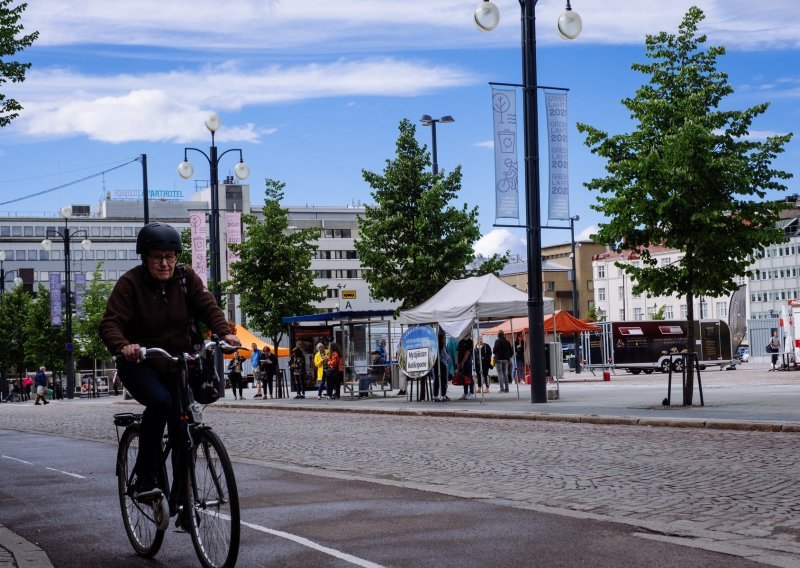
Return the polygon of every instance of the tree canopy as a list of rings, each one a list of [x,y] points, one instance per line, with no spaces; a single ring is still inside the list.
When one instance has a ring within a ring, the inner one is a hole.
[[[312,259],[316,253],[317,245],[313,242],[319,238],[319,230],[315,228],[289,230],[288,212],[281,204],[285,183],[267,178],[262,221],[254,215],[243,215],[246,236],[241,243],[229,245],[233,251],[239,254],[240,260],[232,264],[229,288],[240,295],[241,309],[251,326],[273,340],[276,347],[289,327],[280,320],[286,316],[316,312],[313,302],[321,301],[325,288],[314,285],[314,277],[310,269]]]
[[[607,216],[594,237],[597,242],[614,246],[618,250],[635,250],[641,255],[642,265],[618,264],[635,280],[634,293],[648,292],[655,296],[674,294],[687,298],[690,346],[693,338],[693,298],[698,295],[718,296],[735,291],[739,287],[734,278],[746,274],[755,250],[785,240],[775,223],[783,203],[764,201],[768,193],[787,189],[780,181],[792,177],[786,172],[774,169],[770,165],[791,138],[791,134],[771,136],[759,142],[748,135],[754,119],[768,110],[767,102],[742,110],[722,110],[726,97],[734,92],[725,73],[717,69],[718,59],[725,54],[724,46],[703,48],[707,38],[698,34],[698,25],[705,15],[695,6],[686,12],[677,34],[662,33],[646,36],[646,56],[651,62],[632,64],[632,69],[649,77],[649,81],[638,89],[634,97],[622,100],[636,124],[634,132],[612,135],[585,124],[577,125],[591,151],[605,160],[607,176],[591,180],[586,187],[600,194],[593,208]],[[659,266],[649,252],[650,246],[664,246],[683,251],[683,258],[667,266]]]
[[[23,3],[11,8],[8,7],[13,4],[13,0],[0,0],[0,85],[9,82],[18,83],[25,81],[25,75],[31,64],[8,59],[29,46],[38,38],[39,32],[35,32],[25,35],[18,35],[25,29],[20,22],[22,14],[27,7],[27,3]],[[18,101],[0,93],[0,127],[4,127],[17,117],[22,107]]]
[[[370,287],[372,296],[380,300],[402,301],[401,308],[409,308],[423,302],[450,280],[474,275],[498,272],[509,259],[495,255],[476,270],[470,270],[467,265],[474,260],[473,244],[480,238],[477,207],[470,208],[464,203],[460,208],[450,203],[458,198],[461,185],[461,167],[457,167],[450,174],[439,173],[435,175],[429,171],[431,163],[427,147],[420,147],[415,138],[415,126],[407,118],[400,121],[395,158],[387,161],[382,175],[364,170],[361,175],[371,187],[376,206],[366,206],[364,215],[358,220],[359,234],[355,247],[365,271],[364,278]]]

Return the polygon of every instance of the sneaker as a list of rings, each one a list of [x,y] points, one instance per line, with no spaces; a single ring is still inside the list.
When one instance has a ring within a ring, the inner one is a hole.
[[[397,396],[406,396],[406,394],[407,394],[405,389],[402,389],[397,392]]]
[[[43,402],[44,406],[45,405],[49,404],[49,401],[45,400]]]
[[[435,397],[434,397],[433,401],[436,402],[440,402],[442,401],[441,397],[437,396]]]
[[[466,395],[462,395],[458,400],[467,400],[468,396],[468,395],[464,394]]]
[[[444,402],[450,401],[450,399],[447,395],[441,397],[441,401]]]
[[[133,499],[141,501],[153,501],[161,498],[162,492],[160,488],[158,488],[155,476],[151,475],[145,475],[141,476],[138,476],[133,488]]]
[[[257,394],[252,398],[257,399],[263,398],[261,394]]]
[[[488,387],[484,387],[483,391],[484,393],[488,393],[490,392],[490,388],[487,386]]]

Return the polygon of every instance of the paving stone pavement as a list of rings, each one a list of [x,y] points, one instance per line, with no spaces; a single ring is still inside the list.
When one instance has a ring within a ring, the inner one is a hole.
[[[800,458],[797,451],[800,440],[800,374],[759,372],[704,375],[707,406],[670,410],[648,402],[664,395],[663,378],[656,383],[643,377],[613,377],[612,383],[575,381],[561,384],[562,404],[531,405],[529,389],[519,397],[488,394],[483,405],[476,401],[444,403],[410,402],[400,396],[365,400],[252,400],[252,388],[243,402],[230,400],[206,408],[206,419],[222,437],[233,460],[343,479],[357,479],[499,503],[514,507],[629,524],[648,537],[734,554],[774,566],[800,566]],[[0,405],[0,428],[54,434],[115,443],[112,413],[140,408],[134,403],[105,399],[56,402],[43,409],[21,404]],[[681,426],[671,428],[649,427],[641,424]],[[590,423],[601,417],[607,424]],[[752,419],[740,419],[742,411]]]

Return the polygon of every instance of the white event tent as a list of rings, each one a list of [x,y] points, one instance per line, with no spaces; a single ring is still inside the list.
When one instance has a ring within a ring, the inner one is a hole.
[[[408,324],[438,323],[451,337],[462,338],[468,334],[473,324],[478,320],[490,318],[497,319],[528,315],[527,294],[504,282],[494,275],[488,275],[450,281],[432,297],[417,307],[399,312],[399,322]],[[553,298],[544,297],[544,315],[552,314],[554,310]]]

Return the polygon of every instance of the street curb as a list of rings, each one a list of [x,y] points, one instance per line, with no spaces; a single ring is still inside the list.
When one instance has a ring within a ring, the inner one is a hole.
[[[44,551],[34,544],[15,533],[3,525],[0,525],[0,546],[11,553],[15,560],[17,568],[53,568],[52,564]]]
[[[213,406],[235,409],[240,408],[285,411],[324,412],[340,413],[394,415],[399,416],[417,416],[458,418],[526,420],[601,425],[618,425],[723,430],[796,433],[800,432],[800,423],[740,421],[713,419],[655,418],[641,418],[625,416],[582,415],[517,412],[486,411],[461,409],[446,410],[420,409],[383,409],[368,407],[361,408],[322,406],[289,405],[256,403],[232,403],[218,402]]]

